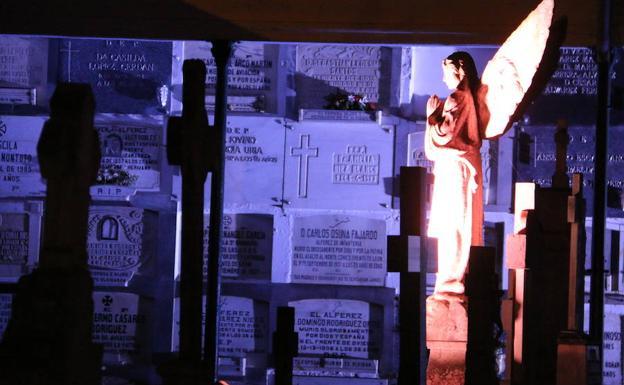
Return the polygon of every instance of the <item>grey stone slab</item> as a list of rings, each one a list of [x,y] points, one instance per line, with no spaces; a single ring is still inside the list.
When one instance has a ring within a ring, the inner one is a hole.
[[[277,81],[279,62],[279,45],[275,44],[247,41],[234,44],[232,53],[228,68],[228,106],[230,111],[237,112],[268,112],[273,113],[277,112]],[[208,42],[192,41],[184,41],[181,56],[174,59],[174,68],[181,73],[182,64],[184,59],[202,59],[206,64],[207,69],[206,88],[207,93],[206,104],[207,109],[214,110],[214,99],[216,80],[216,63],[211,52],[212,44]],[[173,98],[181,103],[181,76],[174,80],[174,88]]]
[[[284,151],[285,129],[284,122],[279,118],[230,116],[227,121],[225,156],[224,200],[226,205],[233,206],[242,206],[252,204],[257,204],[269,206],[281,203],[284,166]]]
[[[296,81],[297,97],[299,108],[324,108],[328,103],[325,97],[338,92],[345,94],[358,94],[366,97],[368,101],[382,104],[386,106],[395,106],[398,102],[398,93],[393,91],[391,87],[398,85],[400,73],[400,48],[394,48],[375,46],[308,44],[299,44],[297,48]],[[399,52],[397,56],[394,51]]]
[[[224,295],[220,296],[218,342],[218,357],[244,357],[251,353],[263,354],[268,352],[270,336],[269,331],[269,304],[265,302],[246,297]],[[177,296],[174,300],[174,319],[172,335],[172,351],[179,351],[179,312],[180,300]],[[205,313],[202,313],[202,325],[205,321]],[[205,295],[202,302],[205,306]]]
[[[9,96],[3,92],[6,90],[12,88],[26,89],[30,91],[31,102],[39,106],[46,106],[47,102],[46,95],[47,91],[48,69],[48,56],[49,44],[47,38],[8,36],[4,35],[0,41],[0,87],[3,91],[0,95],[0,104],[16,104],[16,101],[2,96]],[[25,104],[21,102],[17,104]]]
[[[288,303],[295,309],[295,330],[298,334],[299,342],[299,355],[311,355],[337,357],[368,358],[379,358],[381,354],[382,325],[383,315],[382,309],[363,301],[353,300],[321,299],[306,299]]]
[[[378,210],[390,208],[392,190],[393,136],[392,129],[382,127],[375,123],[328,122],[304,122],[293,124],[286,134],[284,185],[284,198],[287,204],[294,208]]]
[[[383,220],[344,215],[315,215],[317,216],[297,217],[293,219],[292,237],[291,282],[296,283],[328,284],[362,286],[383,286],[385,282],[387,253],[386,224]]]
[[[95,97],[97,112],[152,114],[165,111],[168,103],[168,95],[171,84],[172,65],[171,67],[172,42],[128,40],[82,39],[61,39],[59,51],[59,77],[60,81],[90,83]]]
[[[141,363],[145,361],[149,355],[149,346],[148,333],[151,314],[145,311],[145,306],[142,302],[143,300],[138,294],[115,292],[93,292],[94,307],[93,330],[93,342],[103,345],[103,363],[111,365],[124,365]]]
[[[46,188],[40,174],[36,148],[43,125],[46,121],[46,117],[34,117],[0,116],[0,197],[15,197],[44,196]]]
[[[17,278],[26,271],[27,265],[31,258],[30,241],[31,235],[29,229],[29,216],[25,213],[6,213],[0,211],[0,275],[2,278],[9,277]],[[39,234],[33,234],[34,237]]]
[[[220,273],[223,281],[259,281],[270,282],[271,278],[273,247],[273,216],[265,214],[223,214],[223,237],[221,243],[221,256]],[[207,274],[209,218],[207,215],[204,220],[204,278]]]
[[[99,206],[92,206],[89,213],[88,231],[87,240],[88,264],[96,286],[128,286],[136,275],[149,275],[154,261],[157,244],[155,214],[145,210],[127,207]]]
[[[131,195],[138,191],[156,192],[160,190],[161,164],[163,160],[162,142],[163,128],[162,118],[155,116],[142,116],[136,115],[123,117],[112,115],[98,115],[95,126],[99,134],[102,156],[96,183],[91,189],[91,194],[94,199],[126,200]]]

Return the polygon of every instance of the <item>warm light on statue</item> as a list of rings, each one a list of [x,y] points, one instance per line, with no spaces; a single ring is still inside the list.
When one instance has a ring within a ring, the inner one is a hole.
[[[508,38],[485,68],[482,79],[479,78],[472,56],[465,52],[454,52],[442,62],[443,79],[452,93],[444,100],[433,94],[427,104],[427,119],[425,141],[425,151],[428,158],[434,162],[434,185],[428,235],[438,239],[438,270],[433,299],[462,298],[464,293],[464,280],[471,245],[483,246],[483,193],[480,148],[483,139],[495,139],[503,135],[512,125],[514,116],[531,84],[544,55],[553,13],[554,0],[544,0],[521,24]]]

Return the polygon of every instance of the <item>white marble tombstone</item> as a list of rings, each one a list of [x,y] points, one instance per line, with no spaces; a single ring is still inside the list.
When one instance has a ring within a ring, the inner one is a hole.
[[[370,122],[304,121],[292,125],[286,134],[284,182],[284,201],[292,208],[377,210],[384,210],[390,208],[392,196],[393,129]]]
[[[103,345],[103,363],[114,365],[124,365],[137,362],[145,359],[148,353],[148,339],[146,338],[149,320],[149,314],[145,313],[140,305],[141,299],[139,295],[131,293],[111,292],[93,292],[94,309],[93,330],[93,342]]]
[[[373,359],[379,359],[381,354],[382,320],[381,309],[364,301],[331,299],[307,299],[289,302],[289,306],[295,307],[295,330],[298,334],[299,342],[299,355],[308,355]]]
[[[96,286],[128,286],[131,280],[140,273],[144,266],[155,258],[157,241],[155,233],[154,213],[140,209],[128,207],[100,206],[92,206],[89,213],[88,232],[87,238],[88,264]]]
[[[18,197],[43,196],[46,189],[40,174],[36,148],[43,125],[47,117],[32,117],[10,116],[0,116],[0,197]]]
[[[316,216],[293,217],[292,238],[291,283],[302,283],[365,286],[383,286],[385,283],[387,260],[386,224],[384,220],[358,217],[350,215],[314,215]]]
[[[43,106],[47,104],[46,96],[48,69],[48,53],[49,45],[47,38],[24,37],[3,35],[0,41],[0,104],[29,104]]]
[[[131,195],[138,191],[158,192],[160,188],[160,180],[163,144],[162,138],[163,128],[162,117],[153,116],[126,115],[122,118],[118,115],[102,114],[96,116],[95,127],[99,134],[102,155],[100,167],[95,185],[91,189],[91,194],[94,199],[119,200],[125,200]]]

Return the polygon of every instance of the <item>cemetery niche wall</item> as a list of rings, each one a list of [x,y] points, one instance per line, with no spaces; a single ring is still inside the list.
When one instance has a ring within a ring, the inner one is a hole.
[[[225,163],[224,235],[221,247],[222,294],[219,321],[219,373],[233,383],[267,384],[271,377],[272,336],[277,326],[277,307],[294,307],[299,353],[294,362],[296,383],[392,383],[396,378],[399,364],[397,299],[400,294],[398,273],[388,273],[387,236],[399,234],[398,174],[401,166],[432,167],[423,154],[424,101],[429,94],[445,94],[439,61],[458,48],[468,49],[481,69],[495,48],[390,46],[240,42],[235,45],[230,68]],[[88,237],[89,267],[95,283],[94,340],[104,346],[104,376],[151,384],[161,383],[156,371],[158,363],[176,354],[178,339],[181,186],[179,170],[166,164],[165,121],[182,110],[182,62],[190,58],[201,58],[207,67],[205,108],[213,122],[216,65],[208,42],[2,37],[0,41],[0,284],[0,332],[10,317],[11,285],[37,265],[41,233],[41,216],[46,187],[39,174],[36,144],[48,113],[49,96],[60,81],[89,82],[96,98],[95,126],[100,137],[102,158],[98,182],[93,188]],[[515,181],[533,181],[544,184],[555,172],[553,130],[558,117],[569,120],[568,172],[584,172],[586,200],[591,204],[595,68],[587,49],[563,48],[559,68],[545,92],[516,127],[496,142],[486,142],[482,147],[488,243],[497,247],[497,267],[506,277],[504,239],[511,230],[512,186]],[[621,158],[622,113],[614,111],[609,154],[609,227],[620,232],[622,213]],[[609,294],[609,333],[616,332],[623,290],[621,241],[609,265],[613,290]],[[620,340],[617,334],[607,334],[613,346],[605,363],[605,379],[619,381]],[[331,95],[364,96],[369,103],[360,110],[327,109]],[[614,83],[619,86],[623,67],[618,63]],[[205,211],[205,246],[208,240],[208,210]]]

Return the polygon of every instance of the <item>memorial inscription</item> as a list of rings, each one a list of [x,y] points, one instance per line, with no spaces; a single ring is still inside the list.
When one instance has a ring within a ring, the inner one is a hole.
[[[369,358],[374,359],[379,358],[381,354],[382,313],[380,308],[363,301],[351,300],[321,299],[307,299],[298,301],[293,301],[288,304],[295,308],[295,330],[298,334],[299,340],[299,355],[316,355],[336,357]]]
[[[228,119],[226,136],[225,157],[225,171],[228,176],[225,181],[225,204],[232,205],[261,204],[266,206],[273,205],[282,198],[282,191],[284,148],[284,133],[286,129],[281,121],[270,118],[232,117]]]
[[[299,44],[297,48],[296,81],[298,103],[300,108],[323,108],[328,102],[324,99],[330,94],[338,92],[352,94],[358,94],[364,96],[371,102],[378,102],[380,97],[382,62],[381,48],[372,46],[334,45],[313,45]]]
[[[12,213],[0,213],[0,276],[18,276],[23,273],[23,269],[28,261],[30,252],[29,251],[30,240],[29,229],[29,221],[28,214]]]
[[[294,218],[293,225],[291,282],[298,283],[376,286],[383,286],[385,282],[387,250],[386,231],[386,224],[384,220],[346,216],[319,215],[314,216]]]
[[[41,196],[45,194],[45,186],[40,175],[36,149],[37,144],[45,119],[44,117],[32,117],[0,116],[0,197],[10,197]]]
[[[223,235],[221,243],[221,254],[220,273],[224,280],[247,281],[270,281],[271,275],[273,236],[273,219],[272,215],[254,214],[225,214],[223,218]],[[207,216],[204,221],[204,278],[207,274],[209,223]]]
[[[144,41],[134,40],[62,39],[59,55],[61,80],[68,82],[81,82],[91,84],[96,101],[96,112],[132,113],[155,113],[163,109],[167,103],[167,97],[163,98],[161,94],[170,88],[172,43],[166,42]]]
[[[332,209],[381,210],[391,207],[392,181],[393,140],[392,128],[382,127],[374,122],[332,122],[304,121],[293,125],[286,133],[286,154],[284,174],[284,198],[292,208]]]
[[[0,88],[8,87],[12,88],[17,87],[31,90],[35,90],[34,95],[30,93],[31,101],[40,106],[45,105],[46,101],[47,76],[48,72],[48,39],[44,38],[39,38],[11,36],[3,36],[0,42]],[[14,104],[14,100],[4,97],[0,93],[0,104]]]
[[[92,195],[98,196],[124,198],[138,190],[145,191],[158,191],[160,186],[160,163],[162,126],[155,121],[146,122],[140,121],[126,121],[124,122],[96,122],[96,129],[99,133],[102,157],[95,185],[91,190]]]
[[[145,354],[147,339],[142,337],[146,332],[148,316],[139,311],[140,296],[130,293],[108,292],[93,292],[94,307],[93,328],[93,342],[102,345],[104,351],[103,362],[107,364],[122,365],[138,360]]]
[[[13,296],[12,294],[8,294],[2,293],[0,296],[0,342],[5,330],[11,317],[11,313]]]
[[[88,264],[96,286],[127,286],[133,277],[139,270],[152,256],[152,248],[143,246],[151,243],[149,238],[156,238],[149,234],[152,230],[144,210],[134,208],[97,206],[91,208],[89,215],[87,242]],[[147,243],[144,238],[148,238]]]

